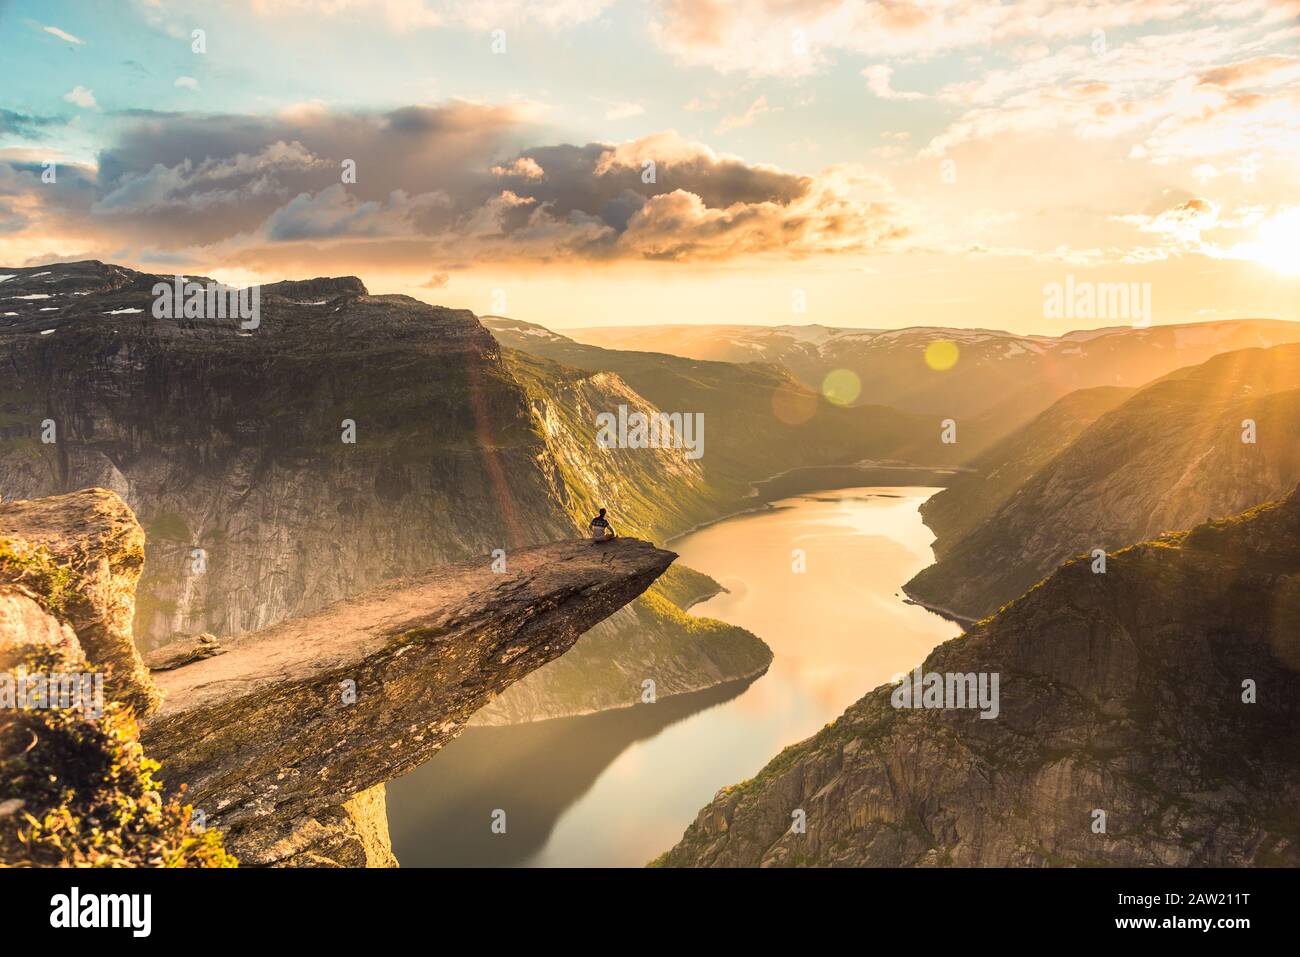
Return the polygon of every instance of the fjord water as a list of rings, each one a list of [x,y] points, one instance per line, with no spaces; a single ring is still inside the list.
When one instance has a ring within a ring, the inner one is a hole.
[[[770,670],[756,680],[604,714],[501,728],[470,728],[424,766],[387,786],[390,827],[395,854],[405,866],[641,866],[670,847],[719,788],[750,778],[786,746],[812,735],[863,694],[920,663],[933,646],[960,633],[958,626],[903,600],[901,585],[933,560],[930,535],[917,509],[937,489],[921,487],[864,487],[806,494],[774,502],[771,508],[725,520],[670,543],[682,562],[712,576],[729,590],[691,610],[751,629],[775,652]],[[495,812],[504,811],[505,833],[494,833],[490,825]],[[796,572],[800,551],[805,570]]]

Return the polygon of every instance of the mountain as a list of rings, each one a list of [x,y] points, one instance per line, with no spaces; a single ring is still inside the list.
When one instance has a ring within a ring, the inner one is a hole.
[[[653,679],[657,697],[686,694],[763,674],[772,660],[771,650],[752,632],[722,622],[685,615],[688,607],[723,590],[712,578],[676,565],[641,598],[594,627],[575,649],[518,681],[474,716],[473,725],[491,725],[532,721],[634,706],[642,700],[642,682]],[[596,415],[623,405],[649,413],[660,411],[613,373],[584,371],[509,349],[503,352],[504,367],[525,390],[530,411],[553,456],[559,474],[556,484],[563,508],[580,528],[604,505],[619,533],[663,540],[734,509],[732,499],[711,489],[700,464],[674,449],[601,448],[594,427]]]
[[[244,329],[238,319],[156,318],[154,287],[175,280],[96,261],[0,271],[0,357],[0,491],[5,499],[32,499],[98,485],[124,497],[146,530],[145,556],[133,631],[143,648],[202,633],[224,637],[257,631],[430,565],[475,559],[488,564],[494,552],[575,536],[596,502],[610,501],[616,526],[659,539],[721,514],[723,508],[682,449],[603,450],[573,416],[621,402],[643,403],[615,378],[503,358],[497,342],[470,312],[429,306],[404,296],[371,296],[354,276],[264,285],[257,328]],[[527,694],[534,711],[509,708],[514,719],[550,717],[603,703],[639,701],[641,677],[664,669],[663,694],[709,686],[723,662],[669,603],[648,598],[601,628],[606,648],[618,647],[618,669],[581,641],[567,666],[619,680],[614,687],[591,687],[580,701]],[[721,679],[751,677],[766,664],[768,649],[748,631],[725,632],[740,670]]]
[[[838,328],[815,325],[768,326],[736,325],[574,328],[564,331],[578,341],[608,348],[660,352],[703,360],[776,363],[788,368],[803,383],[817,389],[832,370],[851,370],[862,386],[857,403],[886,405],[906,412],[976,421],[992,438],[1000,437],[1074,390],[1102,386],[1136,387],[1183,366],[1199,363],[1220,352],[1300,341],[1300,322],[1251,319],[1135,328],[1127,326],[1069,332],[1058,336],[1020,335],[995,330],[918,327],[891,330]],[[956,345],[956,364],[940,372],[925,362],[926,349],[938,341]]]
[[[878,687],[814,737],[786,749],[751,780],[721,791],[658,864],[666,866],[1300,866],[1300,825],[1294,811],[1300,780],[1300,488],[1283,500],[1115,552],[1101,575],[1084,559],[1068,562],[1026,595],[930,654],[920,670],[943,675],[999,676],[996,716],[988,720],[973,708],[907,708],[902,685]]]
[[[1115,387],[1097,387],[1073,392],[1060,399],[1025,426],[1003,439],[969,463],[968,469],[954,476],[948,486],[924,503],[920,510],[923,519],[938,538],[933,546],[937,556],[995,511],[1037,472],[1070,444],[1088,425],[1132,395],[1135,390]]]
[[[1211,518],[1226,516],[1285,493],[1300,477],[1300,344],[1231,352],[1173,373],[1141,390],[1091,424],[980,523],[955,541],[942,540],[935,548],[940,560],[911,579],[904,590],[914,599],[968,619],[983,617],[1026,590],[1071,555],[1118,547]],[[1255,442],[1243,442],[1247,419],[1255,423]]]
[[[479,560],[421,570],[264,631],[221,641],[197,640],[185,653],[169,645],[166,662],[119,676],[119,664],[137,660],[129,623],[145,536],[125,503],[109,490],[91,489],[47,499],[0,505],[0,664],[10,690],[19,671],[59,674],[62,663],[110,671],[104,687],[111,706],[8,708],[0,729],[0,792],[7,796],[0,817],[0,863],[50,857],[45,863],[155,864],[184,856],[189,819],[221,829],[225,845],[247,864],[366,863],[331,858],[325,851],[383,850],[383,784],[429,760],[487,700],[521,677],[569,650],[584,632],[640,595],[676,556],[630,537],[602,544],[573,540],[511,550],[507,569],[497,570]],[[162,798],[140,758],[140,751],[162,764],[170,795],[185,784],[184,800],[202,816],[174,806],[165,822],[153,820]],[[133,715],[120,709],[130,695],[149,701]],[[163,843],[143,859],[131,853],[154,838]],[[140,781],[108,761],[127,756]],[[103,627],[124,620],[125,630]]]
[[[941,443],[941,420],[934,416],[905,413],[881,406],[862,405],[851,408],[837,405],[795,379],[789,371],[777,365],[696,360],[658,353],[627,351],[585,345],[531,323],[491,317],[483,321],[504,346],[591,372],[612,372],[661,411],[702,413],[706,424],[704,456],[699,460],[711,485],[741,501],[750,494],[750,485],[791,469],[865,462],[900,462],[928,466],[952,466],[972,454],[980,441],[979,432],[963,433],[958,444]]]

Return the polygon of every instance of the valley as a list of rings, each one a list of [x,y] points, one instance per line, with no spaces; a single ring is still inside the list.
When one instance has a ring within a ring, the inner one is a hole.
[[[970,331],[942,367],[925,362],[940,330],[806,330],[797,340],[833,364],[855,349],[870,386],[856,404],[818,387],[812,353],[798,376],[782,363],[694,357],[586,344],[536,325],[370,294],[355,277],[278,282],[260,289],[258,325],[154,316],[149,297],[161,278],[95,261],[5,272],[15,307],[0,330],[0,491],[11,509],[12,581],[30,581],[30,542],[77,540],[57,528],[89,493],[122,540],[112,616],[93,603],[71,619],[87,658],[117,662],[105,687],[146,718],[139,738],[200,800],[219,803],[228,846],[246,863],[288,865],[585,865],[1254,863],[1289,860],[1289,833],[1272,796],[1290,789],[1287,710],[1214,714],[1238,730],[1234,756],[1217,753],[1183,699],[1222,696],[1239,672],[1290,697],[1293,488],[1300,479],[1300,349],[1287,326],[1251,321],[1030,337]],[[308,704],[329,690],[310,673],[375,672],[406,708],[438,687],[440,720],[394,744],[410,712],[391,705],[339,719],[351,757],[327,770],[313,750],[327,724]],[[617,597],[547,619],[565,584],[611,573],[582,529],[605,506],[620,537]],[[529,583],[521,605],[512,588],[463,596],[482,626],[448,645],[456,592],[475,570]],[[1069,808],[1100,786],[1119,830],[1099,845],[1079,833]],[[968,681],[978,708],[901,694],[893,679]],[[536,654],[481,657],[480,636],[540,627]],[[1163,725],[1144,696],[1152,690],[1180,719]],[[1170,672],[1172,660],[1196,664],[1195,688]],[[248,696],[255,687],[280,687],[274,707]],[[628,340],[671,345],[672,328]],[[989,372],[994,348],[1019,371]],[[1234,814],[1213,841],[1207,816]],[[386,655],[416,649],[403,672]],[[773,821],[794,816],[799,829],[772,832]],[[640,538],[678,551],[639,553]],[[84,545],[51,559],[84,562]]]
[[[772,502],[768,508],[725,520],[670,542],[683,563],[712,573],[727,590],[697,605],[693,611],[761,634],[774,653],[769,668],[754,680],[600,715],[501,728],[471,728],[422,767],[388,786],[389,819],[395,855],[408,865],[641,866],[676,842],[700,805],[726,784],[757,772],[769,756],[813,733],[857,698],[861,689],[908,668],[957,631],[949,622],[903,601],[898,586],[930,559],[929,536],[916,511],[935,489],[913,487],[863,487],[817,492]],[[507,832],[494,834],[486,825],[495,809],[506,811]],[[803,552],[804,571],[791,553],[792,544]]]

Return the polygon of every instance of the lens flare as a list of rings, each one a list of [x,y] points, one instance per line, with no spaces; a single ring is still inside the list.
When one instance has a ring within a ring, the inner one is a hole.
[[[861,390],[860,378],[853,371],[846,369],[837,369],[828,373],[823,380],[822,387],[822,393],[831,402],[840,405],[849,405],[859,397]]]
[[[926,347],[924,355],[925,362],[930,369],[937,371],[945,371],[950,369],[957,363],[959,356],[959,348],[957,344],[950,340],[941,339],[930,342]]]

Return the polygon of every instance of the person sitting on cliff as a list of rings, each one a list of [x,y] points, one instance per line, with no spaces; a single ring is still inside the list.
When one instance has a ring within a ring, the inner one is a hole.
[[[599,508],[599,514],[588,523],[592,533],[593,541],[598,542],[608,541],[616,537],[616,533],[609,522],[606,518],[606,508]]]

